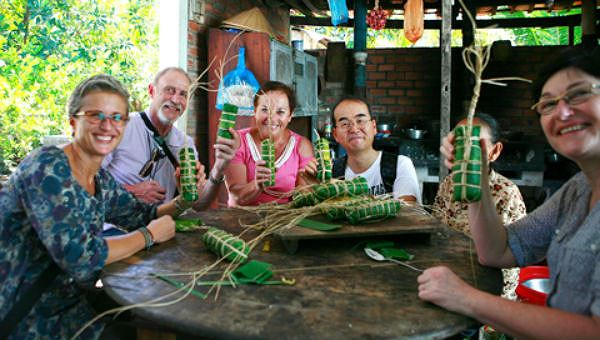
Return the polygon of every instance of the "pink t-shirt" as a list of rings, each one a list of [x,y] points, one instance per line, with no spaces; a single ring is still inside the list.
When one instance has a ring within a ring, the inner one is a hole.
[[[295,188],[298,171],[304,168],[304,166],[315,157],[304,157],[300,154],[299,149],[303,137],[290,130],[291,136],[282,154],[276,161],[275,185],[267,189],[270,191],[284,194],[291,192]],[[255,144],[250,133],[250,128],[246,128],[238,131],[240,135],[240,146],[231,162],[237,164],[244,164],[246,167],[246,179],[248,183],[254,180],[256,169],[256,160],[262,159],[260,153],[260,146]],[[275,201],[279,203],[285,203],[289,201],[291,197],[281,198],[269,194],[263,191],[259,195],[254,202],[249,203],[248,205],[255,205]],[[228,202],[229,206],[235,205],[230,195]]]

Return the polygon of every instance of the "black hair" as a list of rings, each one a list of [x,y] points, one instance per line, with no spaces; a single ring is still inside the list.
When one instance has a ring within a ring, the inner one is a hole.
[[[369,104],[364,97],[360,96],[352,95],[347,95],[340,98],[332,108],[331,112],[331,116],[332,126],[334,127],[336,126],[335,115],[335,111],[336,109],[342,102],[347,101],[359,102],[365,104],[367,108],[370,118],[373,119],[371,108]]]
[[[481,112],[477,112],[474,117],[474,119],[480,119],[478,120],[484,124],[489,130],[492,143],[497,143],[500,139],[500,125],[498,121],[491,115],[487,113]],[[468,116],[464,115],[459,121],[466,120]]]
[[[579,45],[574,47],[570,47],[563,50],[554,58],[540,69],[536,80],[533,84],[532,88],[535,101],[539,100],[541,93],[543,87],[550,77],[561,70],[572,67],[595,77],[600,78],[600,47],[588,48]]]

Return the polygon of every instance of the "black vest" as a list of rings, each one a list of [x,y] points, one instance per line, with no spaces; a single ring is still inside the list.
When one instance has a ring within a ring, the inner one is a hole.
[[[386,151],[382,151],[382,157],[380,165],[380,173],[382,178],[386,193],[393,193],[393,187],[396,176],[397,159],[398,155],[395,153],[391,153]],[[345,170],[347,162],[347,155],[345,156],[336,158],[333,161],[332,178],[344,178]]]

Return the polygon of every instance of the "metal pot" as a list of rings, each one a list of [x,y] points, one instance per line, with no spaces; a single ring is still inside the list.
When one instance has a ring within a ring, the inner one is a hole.
[[[377,128],[377,132],[382,133],[391,133],[391,129],[392,129],[390,124],[378,124],[376,128]]]
[[[423,139],[425,134],[427,133],[427,131],[414,128],[410,128],[405,130],[406,135],[411,139],[418,140]]]

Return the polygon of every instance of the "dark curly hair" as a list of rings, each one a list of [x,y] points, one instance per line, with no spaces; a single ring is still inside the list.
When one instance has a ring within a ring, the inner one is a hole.
[[[567,68],[575,68],[595,77],[600,78],[600,47],[596,47],[593,49],[587,48],[580,45],[574,47],[570,47],[563,50],[554,58],[542,67],[539,72],[537,78],[532,87],[533,93],[533,97],[536,101],[540,98],[543,87],[550,77],[551,77],[556,73]]]

